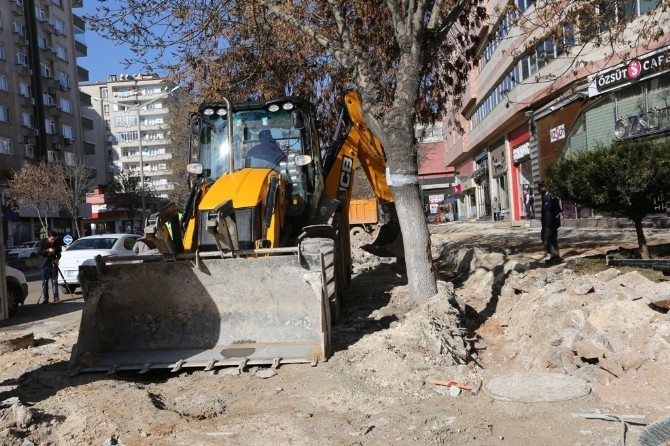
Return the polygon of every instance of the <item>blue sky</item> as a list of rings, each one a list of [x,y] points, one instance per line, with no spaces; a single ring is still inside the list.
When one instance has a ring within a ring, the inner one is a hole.
[[[123,60],[132,56],[132,54],[128,46],[112,42],[104,39],[92,31],[87,29],[85,37],[88,49],[87,56],[83,58],[78,58],[78,64],[89,71],[89,83],[102,81],[106,81],[111,74],[135,74],[144,71],[139,67],[124,68]],[[101,3],[94,0],[84,0],[84,6],[73,10],[74,13],[80,16],[95,13],[95,8]],[[104,2],[108,7],[114,7],[118,2],[115,0]]]

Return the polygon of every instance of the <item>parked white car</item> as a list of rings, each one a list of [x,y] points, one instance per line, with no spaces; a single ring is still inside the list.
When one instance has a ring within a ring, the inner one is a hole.
[[[8,312],[10,317],[14,315],[18,309],[19,305],[23,305],[24,302],[28,294],[28,285],[24,273],[19,270],[5,265],[5,270],[7,290],[7,302]]]
[[[31,241],[22,243],[16,247],[7,250],[7,259],[26,258],[33,258],[39,255],[39,240],[35,240]]]
[[[79,266],[83,264],[93,262],[96,256],[109,257],[136,255],[133,251],[133,247],[135,243],[141,236],[134,234],[105,234],[88,236],[77,239],[64,250],[59,263],[60,273],[58,277],[58,282],[61,292],[65,294],[69,294],[79,287]]]

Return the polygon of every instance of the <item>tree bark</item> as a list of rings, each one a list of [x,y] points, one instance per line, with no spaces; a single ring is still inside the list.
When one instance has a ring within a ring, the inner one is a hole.
[[[642,218],[633,219],[634,224],[641,256],[642,259],[650,259],[650,256],[648,247],[645,236],[643,231],[642,222]]]
[[[430,235],[426,222],[421,201],[418,184],[410,184],[408,185],[391,187],[393,193],[400,225],[402,233],[407,270],[408,285],[410,296],[417,301],[424,301],[438,293],[432,259]]]

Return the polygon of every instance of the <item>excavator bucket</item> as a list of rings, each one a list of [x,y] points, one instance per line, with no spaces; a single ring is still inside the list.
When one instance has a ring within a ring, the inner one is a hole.
[[[285,363],[315,363],[327,359],[330,342],[329,280],[322,253],[312,257],[296,254],[259,257],[198,259],[198,267],[192,260],[105,263],[99,259],[97,266],[80,266],[80,278],[85,301],[77,344],[73,348],[70,365],[73,374],[90,371],[138,370],[142,373],[151,369],[166,368],[176,371],[186,367],[211,369],[218,366],[277,365]]]
[[[391,257],[404,258],[404,249],[402,233],[398,218],[396,209],[394,203],[387,203],[380,206],[382,216],[379,220],[385,222],[380,227],[376,238],[372,243],[361,246],[362,249],[374,255],[381,257]]]
[[[400,226],[397,222],[390,222],[381,226],[376,238],[372,243],[361,246],[362,249],[374,255],[381,257],[404,257],[404,249],[402,236]]]

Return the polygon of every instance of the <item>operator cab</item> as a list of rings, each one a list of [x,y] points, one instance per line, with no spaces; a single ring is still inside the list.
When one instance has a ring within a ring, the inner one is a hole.
[[[199,137],[199,155],[196,170],[188,169],[193,173],[197,173],[208,182],[214,182],[223,175],[249,168],[256,169],[271,169],[282,174],[292,186],[291,196],[293,200],[310,202],[317,183],[322,182],[317,178],[318,170],[315,165],[320,156],[316,131],[315,107],[309,102],[297,97],[283,97],[271,101],[237,104],[231,107],[227,102],[205,103],[200,106],[195,126],[192,121],[192,132]],[[228,110],[232,107],[232,115]]]

